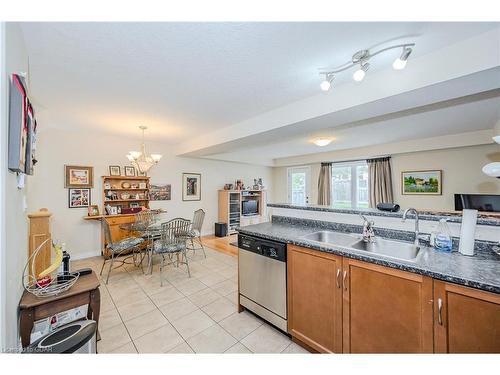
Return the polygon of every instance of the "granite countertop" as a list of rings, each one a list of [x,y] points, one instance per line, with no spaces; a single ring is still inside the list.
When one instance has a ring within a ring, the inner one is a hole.
[[[304,210],[312,211],[329,212],[344,214],[362,214],[372,216],[378,216],[402,218],[404,209],[396,212],[382,211],[374,208],[360,209],[342,209],[329,206],[309,204],[303,205],[295,205],[287,203],[267,203],[268,207],[282,208]],[[434,212],[423,210],[419,210],[419,216],[420,220],[438,221],[443,218],[450,222],[461,223],[461,216],[460,212]],[[497,213],[490,214],[492,213],[479,212],[478,215],[477,224],[481,225],[496,226],[500,226],[500,215]],[[414,214],[409,214],[408,217],[412,218]]]
[[[393,268],[425,275],[441,280],[500,294],[500,257],[493,252],[479,254],[473,257],[464,256],[457,252],[445,252],[436,250],[432,248],[423,246],[421,252],[416,261],[408,261],[391,258],[376,254],[335,245],[306,240],[301,237],[325,228],[312,225],[304,225],[288,222],[268,222],[265,223],[237,228],[240,233],[301,246],[325,252],[360,260]]]

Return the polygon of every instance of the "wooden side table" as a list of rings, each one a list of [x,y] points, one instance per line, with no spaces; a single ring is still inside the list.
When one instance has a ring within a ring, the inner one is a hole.
[[[87,275],[81,276],[73,286],[68,290],[56,296],[44,298],[37,297],[25,291],[22,296],[19,304],[20,310],[20,334],[23,349],[30,344],[30,336],[35,321],[49,317],[57,313],[88,304],[89,305],[87,317],[96,321],[98,327],[100,308],[100,293],[99,289],[100,283],[98,278],[93,270],[92,273]]]

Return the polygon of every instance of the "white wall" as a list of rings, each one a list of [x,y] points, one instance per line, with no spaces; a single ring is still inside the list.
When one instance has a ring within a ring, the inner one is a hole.
[[[493,161],[500,161],[500,147],[496,144],[482,145],[435,150],[393,154],[391,160],[394,194],[395,201],[403,207],[414,207],[419,209],[440,210],[454,210],[454,193],[500,194],[500,180],[489,177],[483,174],[481,170],[484,165]],[[438,169],[443,170],[443,194],[438,196],[408,195],[401,195],[401,172],[407,170],[425,170]],[[274,189],[273,202],[287,202],[286,176],[288,167],[278,167],[273,169],[273,183]],[[320,163],[311,163],[311,170],[312,203],[317,204],[317,185]],[[384,154],[384,145],[373,149],[373,156]],[[357,155],[354,150],[351,156],[353,160],[366,153],[360,149]],[[337,160],[332,152],[324,161]],[[314,155],[311,159],[318,157]]]
[[[496,144],[441,150],[394,155],[391,160],[395,201],[403,207],[413,207],[432,210],[454,210],[454,193],[500,194],[500,179],[496,179],[483,174],[481,169],[486,164],[492,161],[500,161],[500,146]],[[401,172],[407,170],[414,170],[416,169],[438,169],[443,170],[442,195],[433,196],[413,195],[401,195]]]
[[[108,165],[120,165],[123,173],[123,165],[129,165],[125,156],[129,151],[138,149],[140,142],[140,133],[136,139],[129,139],[120,137],[104,136],[98,133],[63,131],[47,127],[51,124],[40,123],[40,128],[37,147],[37,157],[38,161],[30,190],[30,201],[35,210],[45,206],[53,213],[52,224],[53,238],[66,242],[72,258],[78,258],[99,255],[100,249],[100,227],[97,221],[84,221],[83,217],[87,215],[87,209],[79,208],[68,209],[68,190],[64,188],[64,164],[94,166],[94,188],[91,192],[92,204],[98,204],[102,210],[102,184],[100,176],[109,174]],[[203,230],[204,234],[214,233],[214,222],[218,221],[218,199],[217,190],[222,188],[225,183],[233,183],[237,179],[242,179],[246,185],[253,183],[254,178],[262,177],[267,188],[271,189],[272,175],[271,168],[267,167],[203,159],[175,157],[170,146],[146,141],[148,152],[164,154],[161,162],[150,171],[151,182],[172,184],[172,199],[168,201],[155,201],[150,203],[151,208],[163,208],[167,210],[166,219],[177,217],[191,218],[195,209],[204,208],[206,215]],[[186,202],[182,201],[182,172],[201,173],[201,201]]]
[[[1,150],[2,154],[1,175],[2,191],[1,202],[1,234],[2,247],[1,266],[1,309],[0,313],[1,327],[0,332],[1,340],[0,345],[1,350],[13,350],[18,347],[18,304],[23,291],[22,282],[22,272],[27,259],[28,246],[27,239],[27,220],[25,208],[27,192],[30,181],[30,177],[26,178],[26,186],[22,191],[17,188],[16,174],[7,170],[8,103],[9,83],[8,78],[11,73],[27,72],[27,54],[22,33],[18,25],[14,23],[2,24],[2,38],[0,44],[2,48],[1,104]]]

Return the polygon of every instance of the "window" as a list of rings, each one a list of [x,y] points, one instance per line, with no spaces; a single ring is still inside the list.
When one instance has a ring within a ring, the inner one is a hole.
[[[310,167],[295,167],[288,169],[288,202],[295,205],[303,205],[309,203],[310,177]]]
[[[336,208],[368,208],[368,167],[366,161],[360,161],[358,162],[352,162],[333,164],[332,167],[332,205]]]

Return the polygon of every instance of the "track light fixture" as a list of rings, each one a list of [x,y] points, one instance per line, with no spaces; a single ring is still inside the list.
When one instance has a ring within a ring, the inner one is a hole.
[[[369,61],[371,58],[377,55],[390,50],[400,48],[402,49],[401,55],[394,61],[392,66],[396,70],[401,70],[405,68],[408,58],[412,51],[412,47],[414,47],[416,43],[410,43],[406,44],[401,44],[387,47],[377,51],[372,52],[369,50],[361,50],[355,53],[350,61],[338,67],[329,70],[321,69],[320,73],[324,78],[320,86],[323,91],[327,91],[331,88],[331,84],[336,74],[340,73],[353,67],[358,66],[358,69],[353,74],[353,79],[359,82],[363,80],[370,66]]]

